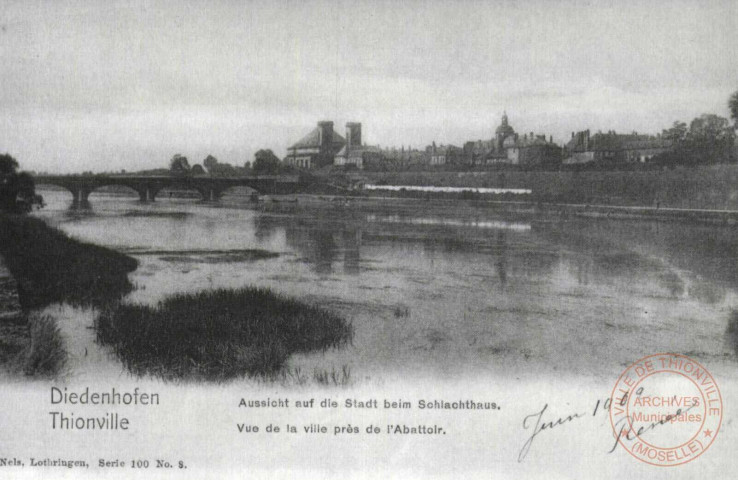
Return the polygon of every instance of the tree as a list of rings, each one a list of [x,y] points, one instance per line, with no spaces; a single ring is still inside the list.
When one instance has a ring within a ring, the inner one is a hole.
[[[203,161],[203,165],[211,174],[214,169],[214,167],[218,164],[218,160],[213,156],[212,155],[208,155]]]
[[[173,175],[182,176],[187,176],[190,172],[190,166],[186,157],[179,154],[175,154],[170,161],[170,171]]]
[[[212,166],[209,172],[211,176],[222,177],[230,177],[237,176],[237,173],[235,167],[229,163],[217,163]]]
[[[704,114],[691,122],[689,131],[687,137],[688,148],[692,151],[694,155],[702,158],[700,163],[715,163],[724,162],[732,160],[732,151],[735,139],[735,131],[730,125],[728,119],[712,114]]]
[[[693,119],[688,128],[684,122],[675,122],[671,128],[663,131],[663,136],[673,142],[671,149],[654,157],[653,163],[665,165],[698,165],[729,162],[735,161],[733,150],[735,139],[735,130],[731,127],[728,119],[712,114],[705,114]]]
[[[35,186],[33,178],[28,172],[18,172],[19,164],[10,154],[2,154],[0,157],[0,210],[8,212],[26,212],[31,210],[34,205],[43,206],[43,198],[35,193]]]
[[[738,127],[738,90],[731,95],[728,103],[731,117],[734,122],[734,126]]]
[[[679,121],[675,121],[671,128],[663,130],[662,133],[663,137],[670,140],[676,144],[684,140],[688,131],[687,123]]]
[[[728,119],[712,114],[705,114],[693,119],[689,126],[688,130],[684,131],[684,124],[676,122],[672,128],[664,131],[664,135],[675,141],[672,150],[666,155],[661,155],[657,160],[666,163],[689,165],[696,165],[729,162],[733,160],[733,145],[735,138],[735,132],[731,127]]]
[[[255,174],[277,174],[280,170],[281,162],[277,156],[269,149],[260,149],[255,154],[255,159],[252,167]]]
[[[7,175],[16,173],[19,166],[18,162],[9,154],[2,154],[0,157],[0,175]]]
[[[205,175],[206,173],[204,168],[199,164],[194,164],[190,170],[190,171],[192,175]]]
[[[712,114],[703,114],[692,121],[689,129],[688,136],[693,140],[719,141],[724,139],[728,136],[730,136],[728,119]]]

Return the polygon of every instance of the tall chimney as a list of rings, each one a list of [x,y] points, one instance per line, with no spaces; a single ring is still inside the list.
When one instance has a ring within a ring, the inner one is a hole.
[[[361,123],[353,122],[347,122],[346,125],[346,130],[347,150],[351,150],[353,148],[357,148],[361,147],[362,143],[361,134]]]
[[[322,153],[328,153],[332,151],[333,137],[333,121],[318,121],[319,133],[319,143],[320,149]]]

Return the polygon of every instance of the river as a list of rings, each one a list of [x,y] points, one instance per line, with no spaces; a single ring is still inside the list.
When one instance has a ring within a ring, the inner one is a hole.
[[[90,198],[90,209],[70,209],[71,194],[42,190],[47,206],[35,214],[73,237],[126,252],[138,259],[141,266],[129,276],[136,288],[124,301],[154,304],[169,294],[212,288],[257,285],[334,309],[352,320],[356,333],[352,346],[339,350],[291,357],[288,368],[292,371],[350,370],[353,383],[381,384],[386,381],[515,377],[531,371],[544,375],[555,372],[594,378],[611,376],[633,360],[655,352],[682,352],[710,364],[718,363],[732,370],[735,365],[738,325],[730,325],[732,309],[738,307],[738,270],[736,266],[738,233],[731,227],[640,221],[547,218],[533,213],[505,213],[481,204],[388,199],[360,201],[314,197],[252,205],[246,196],[227,196],[217,205],[194,200],[165,198],[146,205],[131,197],[95,193]],[[96,312],[63,305],[50,307],[66,337],[71,376],[79,378],[126,375],[117,359],[95,343],[90,325]],[[279,257],[255,260],[242,253],[257,249],[278,253]]]

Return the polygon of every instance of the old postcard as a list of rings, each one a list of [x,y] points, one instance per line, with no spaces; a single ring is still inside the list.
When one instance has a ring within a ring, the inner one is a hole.
[[[731,0],[384,1],[354,0],[268,1],[0,0],[0,453],[0,478],[241,478],[728,479],[736,469],[738,382],[738,4]]]

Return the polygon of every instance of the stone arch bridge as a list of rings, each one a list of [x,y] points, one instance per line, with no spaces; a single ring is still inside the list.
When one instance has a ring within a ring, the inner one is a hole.
[[[208,177],[146,176],[118,175],[42,175],[34,177],[36,185],[52,185],[64,188],[71,192],[75,203],[85,203],[92,191],[105,186],[124,186],[136,191],[143,202],[154,201],[158,193],[165,188],[189,189],[198,191],[204,201],[217,201],[228,188],[239,186],[244,186],[252,188],[261,194],[290,194],[301,193],[308,186],[307,182],[301,181],[298,175],[290,176],[283,175],[275,176],[229,177],[222,178]]]

